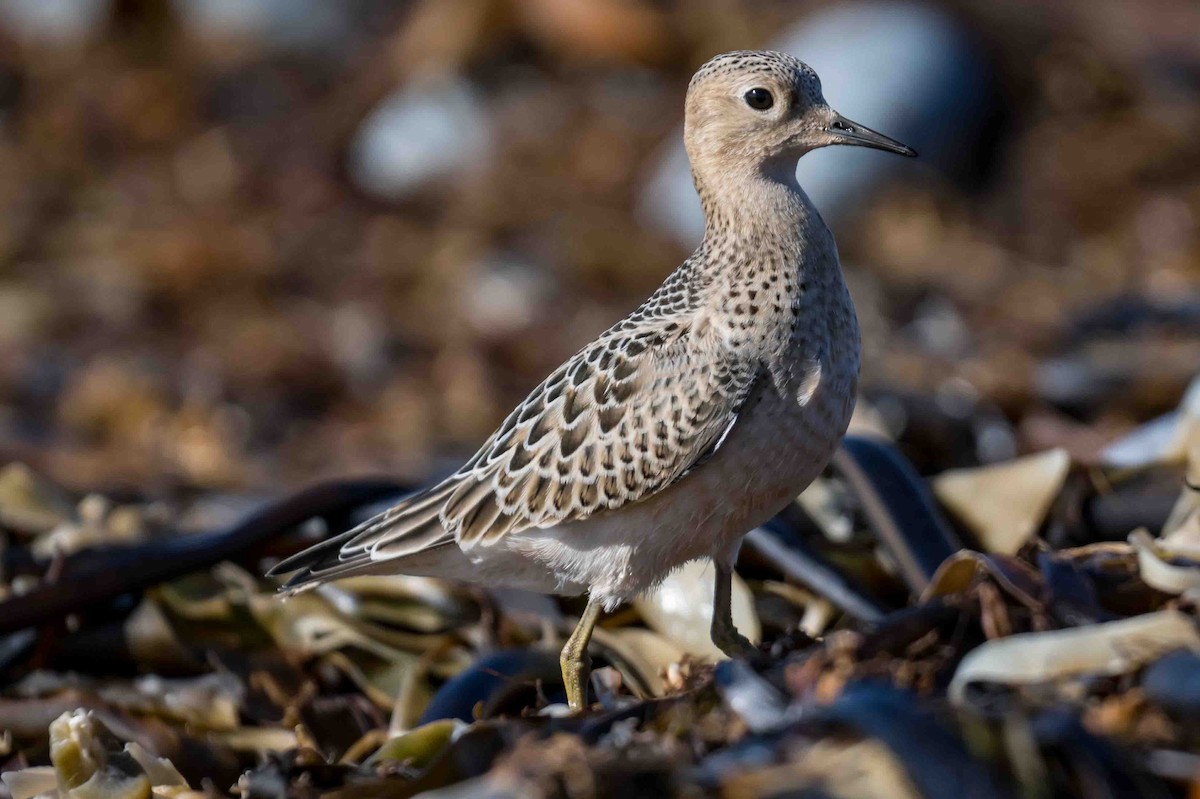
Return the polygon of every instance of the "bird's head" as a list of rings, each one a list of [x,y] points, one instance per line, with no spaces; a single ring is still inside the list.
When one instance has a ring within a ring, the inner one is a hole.
[[[717,56],[703,65],[689,83],[685,109],[685,145],[697,175],[741,168],[772,172],[779,170],[794,171],[795,160],[810,150],[831,145],[851,145],[875,148],[907,156],[916,156],[915,151],[895,140],[840,115],[826,104],[816,72],[793,56],[773,51],[736,51]]]

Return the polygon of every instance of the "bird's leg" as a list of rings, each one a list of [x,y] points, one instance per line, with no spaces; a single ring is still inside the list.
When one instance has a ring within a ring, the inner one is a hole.
[[[736,630],[732,616],[732,566],[714,559],[715,575],[714,603],[710,635],[714,644],[730,658],[741,659],[748,659],[759,654],[758,648]]]
[[[571,711],[580,713],[585,707],[587,678],[590,667],[590,658],[587,653],[588,644],[602,608],[602,603],[593,596],[589,596],[589,600],[580,620],[561,651],[560,660],[563,681]]]

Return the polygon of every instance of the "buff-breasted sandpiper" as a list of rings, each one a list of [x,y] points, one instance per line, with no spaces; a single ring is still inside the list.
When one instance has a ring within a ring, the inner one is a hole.
[[[704,556],[715,561],[716,589],[711,633],[714,643],[730,656],[746,655],[753,647],[733,626],[730,608],[731,571],[743,535],[782,509],[825,467],[848,424],[855,400],[860,348],[858,326],[831,233],[796,181],[795,160],[810,150],[830,145],[866,146],[911,156],[912,149],[837,114],[825,102],[816,72],[788,54],[742,50],[715,57],[700,68],[688,87],[685,110],[685,142],[707,221],[702,244],[639,308],[581,349],[534,389],[469,461],[450,477],[357,527],[283,561],[271,573],[297,572],[283,588],[290,592],[359,573],[421,575],[588,597],[586,610],[562,651],[563,676],[571,708],[584,707],[587,643],[600,612],[647,591],[679,564]]]

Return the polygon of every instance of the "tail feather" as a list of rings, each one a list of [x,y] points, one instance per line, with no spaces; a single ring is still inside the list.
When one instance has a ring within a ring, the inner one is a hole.
[[[440,510],[445,498],[454,486],[444,483],[414,495],[352,529],[339,534],[285,559],[268,571],[268,577],[295,572],[280,589],[285,592],[294,593],[333,579],[380,570],[396,571],[380,565],[400,557],[454,542],[441,523]],[[383,544],[387,544],[387,551],[380,551]]]
[[[369,520],[354,530],[342,547],[343,554],[348,557],[366,552],[377,558],[394,557],[414,552],[433,544],[446,532],[441,522],[441,515],[445,500],[454,488],[454,483],[446,481],[401,503]]]

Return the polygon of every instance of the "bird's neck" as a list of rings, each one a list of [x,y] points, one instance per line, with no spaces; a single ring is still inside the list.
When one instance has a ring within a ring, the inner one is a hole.
[[[697,273],[692,281],[700,288],[713,324],[723,329],[728,344],[771,359],[775,367],[787,367],[773,373],[780,386],[791,386],[796,374],[787,364],[814,358],[813,340],[824,340],[829,360],[844,374],[857,374],[859,340],[857,322],[832,234],[795,179],[793,160],[785,170],[763,171],[722,181],[718,187],[709,187],[697,178],[706,213],[706,236],[693,262]]]
[[[823,250],[834,250],[832,235],[807,196],[796,181],[794,159],[740,171],[725,171],[719,180],[708,180],[698,174],[695,179],[706,218],[705,236],[700,250],[722,255],[716,259],[726,267],[726,279],[736,279],[739,262],[754,270],[762,269],[764,260],[771,262],[768,268],[786,269],[829,262],[837,269],[837,259],[811,258]]]

